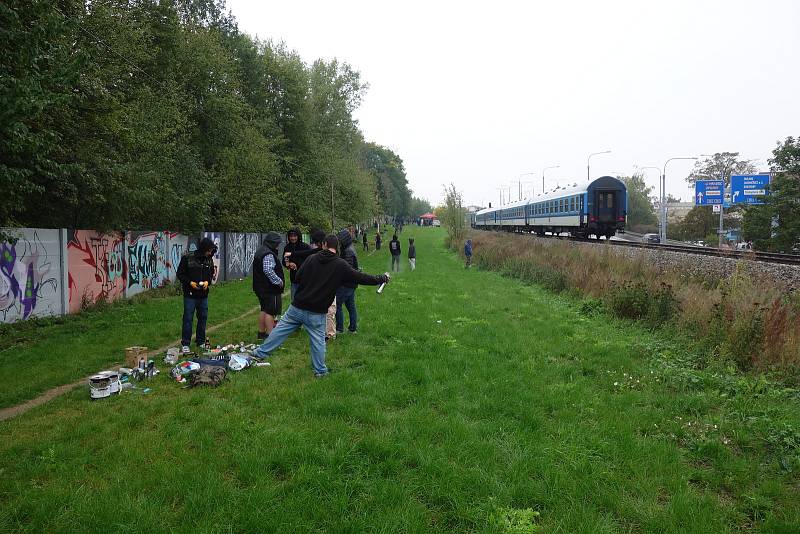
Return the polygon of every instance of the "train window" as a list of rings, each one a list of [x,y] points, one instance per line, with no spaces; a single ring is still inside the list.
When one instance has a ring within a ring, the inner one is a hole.
[[[575,197],[570,197],[569,202],[569,211],[571,212],[575,210]]]
[[[607,194],[607,207],[609,208],[613,208],[614,206],[614,194],[610,192],[608,193]]]
[[[564,199],[560,199],[559,202],[559,212],[563,212],[565,211],[564,206]]]

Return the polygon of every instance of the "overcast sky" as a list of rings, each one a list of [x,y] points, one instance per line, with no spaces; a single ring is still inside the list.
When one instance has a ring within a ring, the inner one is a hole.
[[[533,181],[522,187],[541,192],[543,167],[560,165],[547,171],[547,187],[586,180],[588,153],[609,150],[613,153],[592,157],[591,176],[630,174],[636,166],[663,166],[667,158],[735,150],[765,168],[777,141],[800,132],[800,0],[591,1],[470,2],[407,0],[403,2],[227,0],[241,30],[264,39],[283,41],[309,63],[318,58],[337,58],[352,65],[370,86],[357,117],[367,139],[391,148],[403,159],[413,194],[440,203],[444,184],[454,182],[468,205],[499,201],[499,188],[520,180]],[[667,166],[667,192],[687,200],[692,197],[684,181],[694,162],[674,161]],[[647,170],[648,184],[657,186],[657,170]]]

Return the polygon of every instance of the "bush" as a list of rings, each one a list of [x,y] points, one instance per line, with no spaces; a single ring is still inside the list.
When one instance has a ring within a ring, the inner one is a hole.
[[[641,283],[627,283],[612,288],[609,293],[607,298],[608,306],[612,313],[619,317],[637,320],[643,319],[647,316],[650,307],[649,303],[650,297],[646,287]]]

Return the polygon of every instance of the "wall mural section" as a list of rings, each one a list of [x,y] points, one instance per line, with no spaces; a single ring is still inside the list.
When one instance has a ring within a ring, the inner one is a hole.
[[[9,323],[31,318],[75,313],[103,301],[110,302],[169,284],[177,279],[177,269],[183,255],[194,252],[200,239],[209,236],[219,249],[213,259],[217,270],[214,282],[241,279],[250,276],[253,258],[265,234],[232,232],[204,232],[198,235],[189,235],[166,231],[98,232],[94,230],[40,229],[17,228],[3,230],[15,242],[0,242],[0,322]]]
[[[125,296],[128,268],[126,260],[125,237],[123,233],[102,234],[91,230],[67,230],[68,300],[69,313],[77,313],[82,309],[102,301],[112,301]]]
[[[15,242],[0,242],[0,321],[5,322],[14,322],[35,317],[62,315],[65,311],[63,294],[64,274],[62,263],[65,236],[63,230],[53,229],[7,229],[6,232],[14,237]]]

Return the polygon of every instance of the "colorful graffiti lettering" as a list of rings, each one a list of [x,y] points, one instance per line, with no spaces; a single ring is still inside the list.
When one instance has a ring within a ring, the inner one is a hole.
[[[167,252],[165,236],[163,232],[154,232],[130,237],[128,241],[127,252],[128,277],[127,294],[132,295],[148,289],[161,287],[169,281],[169,269],[166,256]]]
[[[3,322],[10,322],[35,316],[55,315],[61,313],[59,266],[53,266],[44,241],[39,237],[39,232],[34,230],[31,236],[25,235],[14,244],[3,242],[0,246],[0,316]],[[53,233],[48,242],[58,243],[58,230],[42,230],[42,232]],[[58,258],[58,251],[54,250],[52,255]]]
[[[124,253],[125,242],[122,234],[107,235],[88,230],[74,230],[71,234],[67,247],[68,257],[68,266],[69,308],[71,313],[78,312],[85,304],[93,304],[103,300],[110,301],[123,297],[126,283]]]

